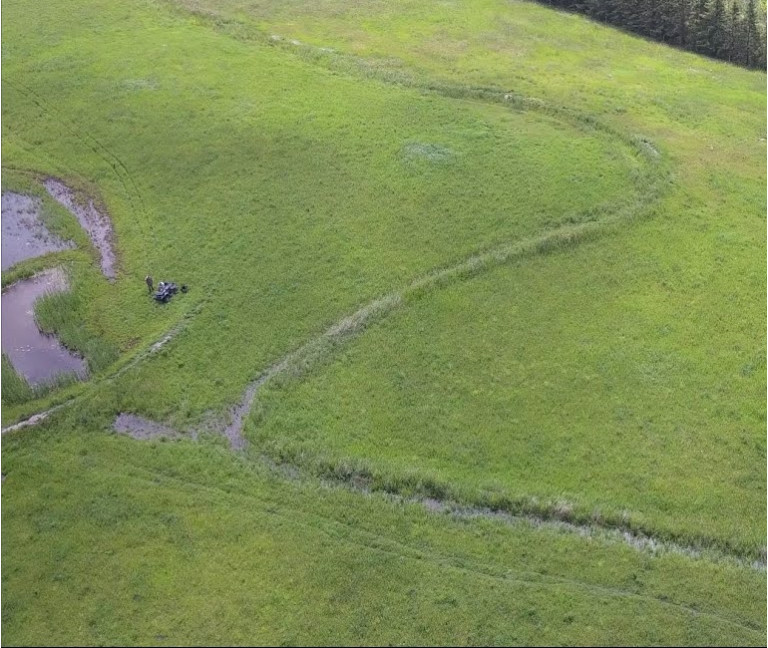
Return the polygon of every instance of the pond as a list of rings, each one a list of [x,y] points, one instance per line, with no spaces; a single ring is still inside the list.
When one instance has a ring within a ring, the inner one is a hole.
[[[73,249],[76,245],[71,241],[64,241],[50,233],[40,219],[41,202],[38,198],[11,192],[4,192],[1,199],[2,211],[2,270],[6,270],[23,260],[43,255],[47,253]]]
[[[43,334],[38,328],[34,318],[34,304],[39,298],[48,293],[63,291],[67,289],[66,276],[61,268],[53,268],[13,284],[2,293],[1,315],[2,323],[2,351],[7,355],[16,371],[25,378],[32,387],[52,381],[59,374],[73,373],[80,378],[87,377],[87,366],[85,361],[65,348],[55,336]]]

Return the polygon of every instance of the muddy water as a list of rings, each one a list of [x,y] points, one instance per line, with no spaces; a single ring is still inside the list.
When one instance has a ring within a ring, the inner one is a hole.
[[[33,309],[34,302],[46,293],[66,290],[67,284],[63,271],[59,268],[54,268],[12,285],[2,295],[1,319],[2,323],[2,351],[8,356],[16,371],[21,375],[33,386],[45,383],[62,373],[74,373],[83,379],[87,374],[86,364],[83,359],[73,354],[60,344],[54,336],[45,335],[40,332],[34,320]]]
[[[114,279],[116,275],[116,257],[113,246],[114,232],[109,218],[97,210],[92,200],[85,206],[77,202],[73,191],[57,180],[50,178],[44,182],[45,188],[51,196],[76,216],[81,225],[86,231],[100,254],[100,263],[103,274],[110,279]]]
[[[1,199],[2,207],[2,270],[6,270],[22,260],[36,257],[51,252],[61,251],[74,248],[74,243],[70,241],[63,241],[49,232],[41,221],[39,216],[41,204],[40,200],[33,197],[11,192],[4,192]]]
[[[113,428],[116,432],[129,435],[135,439],[142,440],[146,440],[156,438],[176,438],[181,436],[176,430],[145,418],[136,415],[125,413],[121,413],[117,417],[113,424]]]

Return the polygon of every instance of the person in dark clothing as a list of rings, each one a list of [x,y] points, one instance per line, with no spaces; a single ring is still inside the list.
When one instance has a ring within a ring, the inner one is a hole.
[[[150,295],[153,291],[154,289],[153,280],[152,278],[149,274],[145,279],[146,284],[147,284]]]

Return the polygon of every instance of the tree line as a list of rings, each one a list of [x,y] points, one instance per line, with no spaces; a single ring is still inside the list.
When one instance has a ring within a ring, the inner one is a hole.
[[[540,3],[584,14],[594,19],[658,41],[751,68],[766,69],[766,52],[765,13],[755,0],[536,0]]]

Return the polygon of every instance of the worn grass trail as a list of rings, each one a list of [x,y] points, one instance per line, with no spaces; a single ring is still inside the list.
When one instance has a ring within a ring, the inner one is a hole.
[[[593,517],[758,556],[765,551],[763,405],[765,355],[760,342],[764,294],[764,109],[763,76],[665,49],[592,25],[586,20],[520,4],[508,16],[493,0],[455,10],[436,3],[407,3],[396,11],[377,2],[361,7],[341,1],[330,12],[301,5],[287,10],[278,4],[184,3],[214,27],[244,40],[266,41],[329,69],[453,96],[478,96],[567,114],[582,111],[671,164],[673,181],[653,211],[654,219],[561,260],[535,262],[536,272],[500,271],[481,283],[484,302],[476,297],[477,283],[438,294],[361,339],[339,364],[315,371],[303,386],[269,382],[250,436],[278,460],[301,464],[320,474],[362,474],[392,489],[420,488],[496,505],[550,510],[585,519]],[[553,67],[550,44],[539,36],[546,30],[569,34],[567,54],[558,57],[556,74],[541,74]],[[621,61],[595,61],[594,42],[608,39],[624,53]],[[513,55],[519,66],[512,71],[499,57]],[[424,30],[397,29],[412,20]],[[508,39],[510,28],[531,38]],[[362,27],[356,18],[362,10],[369,18]],[[544,100],[524,100],[524,92]]]
[[[596,206],[634,199],[642,189],[632,180],[644,163],[630,146],[618,146],[608,134],[581,130],[553,117],[373,83],[333,73],[268,46],[236,41],[190,19],[171,16],[161,9],[103,7],[97,1],[92,14],[104,16],[97,37],[77,10],[58,20],[55,6],[47,16],[28,16],[22,11],[8,30],[5,147],[13,166],[66,177],[102,200],[115,222],[123,279],[110,291],[89,284],[88,321],[123,351],[147,342],[170,328],[184,306],[174,302],[161,313],[147,303],[140,279],[148,272],[186,281],[194,294],[209,295],[217,306],[192,327],[185,357],[159,362],[155,381],[163,383],[137,398],[146,408],[169,414],[168,402],[189,402],[181,417],[190,419],[234,401],[255,370],[325,329],[341,314],[433,268],[511,239],[533,235],[559,224],[594,219]],[[40,49],[15,24],[40,34],[67,32],[38,60]],[[98,65],[82,55],[94,47],[101,52]],[[229,58],[226,75],[209,62]],[[540,179],[535,190],[525,180],[532,173]],[[106,16],[122,16],[107,25]],[[76,68],[77,76],[60,72]]]

